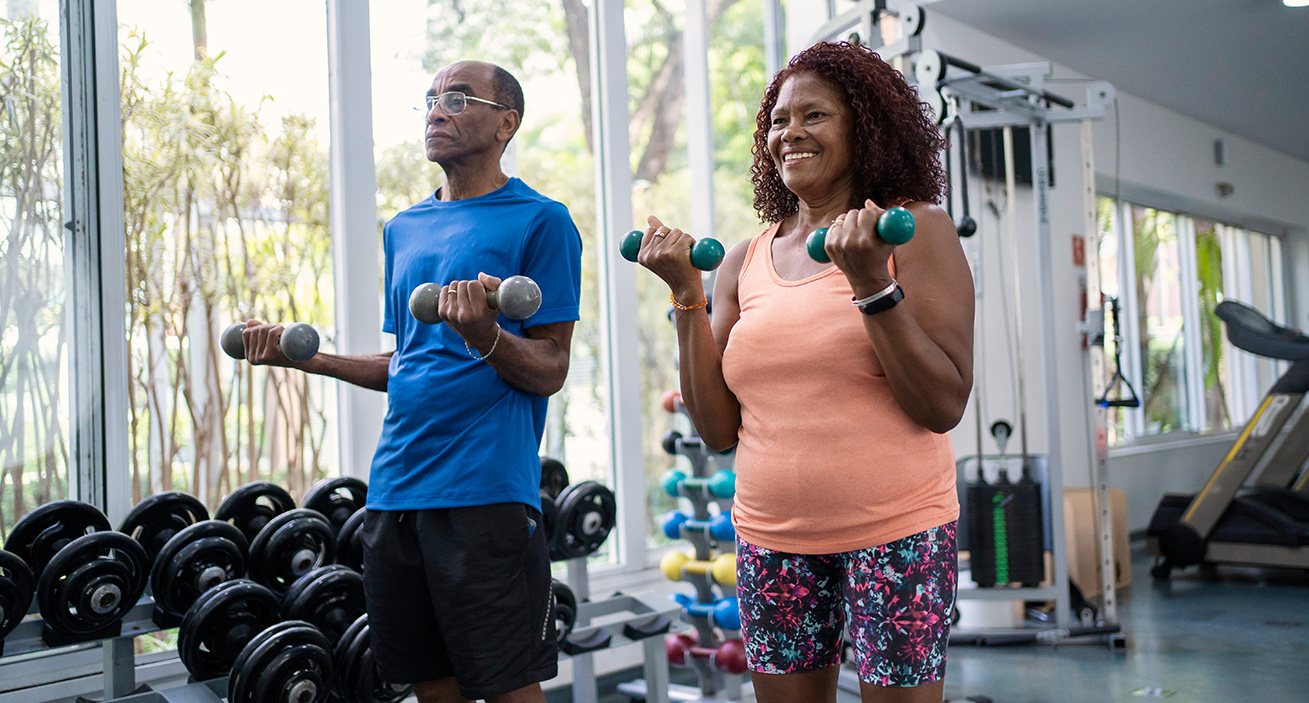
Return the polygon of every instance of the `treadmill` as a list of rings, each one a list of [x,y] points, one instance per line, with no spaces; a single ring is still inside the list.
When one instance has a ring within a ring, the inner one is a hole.
[[[1275,383],[1202,490],[1196,495],[1166,494],[1160,502],[1147,529],[1147,552],[1160,558],[1150,572],[1155,579],[1167,579],[1173,569],[1201,563],[1309,568],[1309,493],[1297,491],[1292,485],[1309,449],[1309,415],[1299,407],[1309,389],[1309,336],[1273,323],[1255,309],[1233,301],[1224,301],[1215,308],[1216,315],[1225,322],[1229,341],[1238,348],[1257,355],[1292,362],[1292,366]],[[1289,430],[1255,482],[1245,485],[1286,425]]]

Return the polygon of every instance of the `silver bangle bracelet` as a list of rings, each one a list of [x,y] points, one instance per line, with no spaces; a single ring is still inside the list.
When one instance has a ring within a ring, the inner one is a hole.
[[[852,305],[856,306],[865,305],[876,301],[892,294],[898,284],[894,277],[886,288],[863,299],[852,299]]]

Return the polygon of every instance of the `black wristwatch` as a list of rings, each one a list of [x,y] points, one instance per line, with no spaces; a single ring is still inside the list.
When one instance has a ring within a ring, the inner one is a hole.
[[[896,285],[892,292],[884,296],[870,302],[858,304],[857,306],[862,313],[866,315],[873,315],[890,309],[904,299],[904,291],[900,286]]]

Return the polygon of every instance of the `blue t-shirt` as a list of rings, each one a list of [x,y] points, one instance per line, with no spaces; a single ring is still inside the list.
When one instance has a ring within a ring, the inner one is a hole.
[[[382,510],[432,509],[520,502],[539,509],[540,451],[548,400],[512,387],[487,363],[471,357],[462,338],[446,324],[425,325],[408,312],[408,296],[420,283],[477,280],[479,271],[503,279],[513,275],[527,275],[541,287],[543,303],[536,314],[523,321],[497,318],[505,333],[523,336],[526,327],[579,320],[581,238],[565,206],[537,193],[519,179],[513,177],[504,186],[482,197],[446,202],[433,195],[396,216],[384,226],[385,274],[384,332],[395,334],[397,345],[388,369],[388,410],[371,469],[367,508]]]

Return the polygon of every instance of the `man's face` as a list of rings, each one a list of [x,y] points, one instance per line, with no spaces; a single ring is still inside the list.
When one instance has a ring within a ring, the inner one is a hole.
[[[463,163],[481,158],[499,161],[504,144],[512,134],[512,128],[506,125],[508,116],[516,113],[472,99],[468,99],[462,113],[455,115],[446,114],[436,103],[426,112],[425,149],[427,158],[442,165]],[[474,62],[460,62],[446,67],[437,74],[427,94],[430,98],[454,91],[463,93],[469,97],[498,102],[492,87],[492,66]]]

